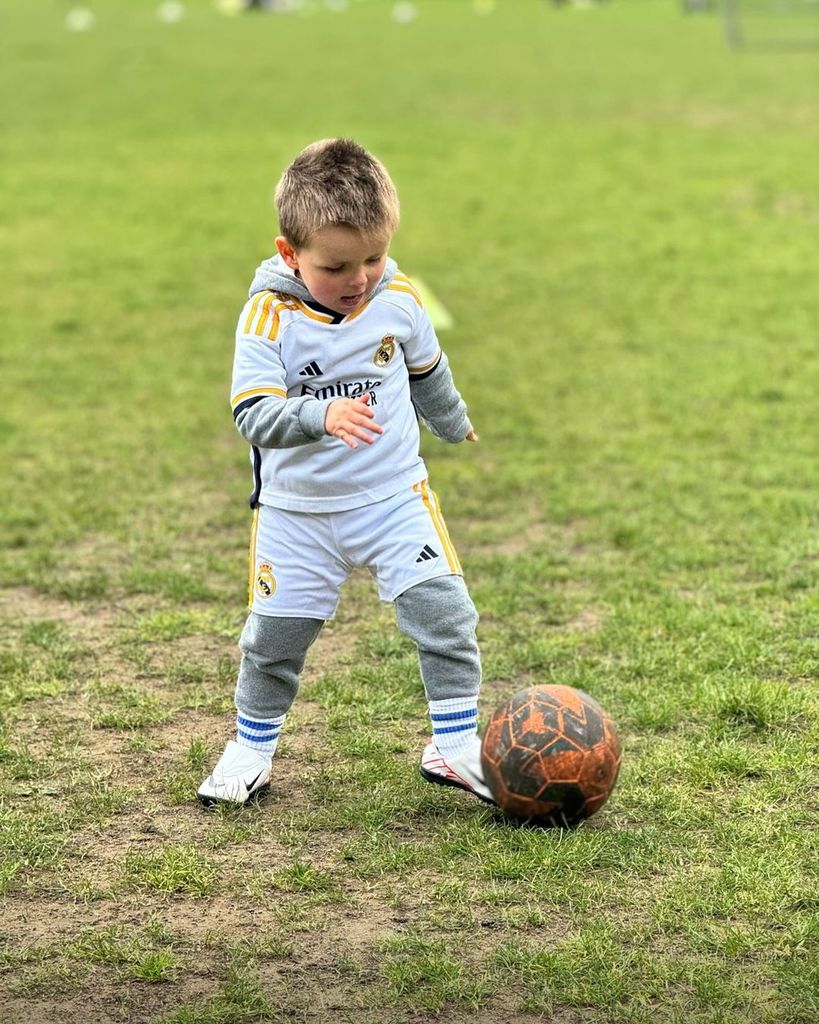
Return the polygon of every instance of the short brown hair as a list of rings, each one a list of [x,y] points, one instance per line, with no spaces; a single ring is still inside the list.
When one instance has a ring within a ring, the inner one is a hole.
[[[284,172],[276,188],[275,199],[281,233],[296,249],[306,246],[314,233],[329,225],[346,225],[368,234],[383,231],[393,234],[399,223],[399,203],[396,190],[383,164],[351,139],[337,138],[317,141],[305,148]]]

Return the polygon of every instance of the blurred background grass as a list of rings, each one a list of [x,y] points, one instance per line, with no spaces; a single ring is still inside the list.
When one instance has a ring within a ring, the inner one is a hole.
[[[191,5],[182,24],[160,25],[153,4],[97,4],[94,31],[70,35],[59,3],[35,7],[12,0],[3,12],[2,135],[3,380],[2,443],[11,484],[0,497],[6,538],[23,551],[3,568],[18,577],[42,555],[93,532],[131,538],[157,515],[198,532],[208,525],[202,497],[227,493],[237,504],[246,487],[240,441],[231,437],[224,404],[234,322],[253,265],[270,251],[275,225],[270,195],[279,170],[306,141],[336,133],[354,135],[387,161],[403,197],[404,221],[393,251],[406,271],[427,279],[456,317],[457,330],[443,337],[485,443],[475,454],[429,446],[439,487],[458,486],[464,514],[499,511],[523,493],[549,518],[594,520],[594,533],[623,523],[649,548],[695,529],[700,545],[800,544],[812,526],[817,285],[812,263],[819,206],[813,163],[817,129],[816,64],[813,55],[736,54],[725,49],[715,17],[683,17],[674,3],[644,0],[577,12],[515,0],[480,18],[466,0],[422,4],[412,24],[393,23],[390,3],[360,0],[341,15],[221,18],[208,4]]]
[[[357,0],[341,14],[316,4],[311,15],[221,17],[208,4],[190,5],[183,23],[162,25],[153,4],[98,3],[94,31],[73,35],[64,29],[65,5],[9,5],[3,20],[2,117],[3,403],[0,430],[6,485],[0,494],[3,579],[76,599],[147,590],[174,601],[213,601],[239,616],[243,604],[249,477],[245,445],[232,428],[227,407],[233,328],[254,266],[270,252],[276,228],[270,193],[281,168],[312,138],[351,134],[384,158],[397,182],[405,213],[393,250],[405,272],[422,276],[452,312],[456,327],[442,336],[482,441],[468,450],[425,438],[423,447],[485,621],[489,669],[503,676],[537,668],[562,673],[579,640],[541,632],[594,606],[593,625],[617,609],[581,677],[617,653],[618,673],[597,684],[614,697],[631,677],[645,701],[645,675],[692,683],[681,704],[700,699],[694,683],[728,662],[730,672],[815,675],[817,448],[815,421],[819,288],[813,265],[819,206],[813,158],[819,129],[816,55],[729,51],[715,15],[688,16],[665,0],[624,0],[583,10],[512,0],[483,17],[465,0],[420,4],[411,23],[396,23],[388,2]],[[662,682],[648,715],[649,721],[669,721]],[[652,649],[657,628],[665,629],[662,655]],[[736,659],[725,646],[757,652]]]

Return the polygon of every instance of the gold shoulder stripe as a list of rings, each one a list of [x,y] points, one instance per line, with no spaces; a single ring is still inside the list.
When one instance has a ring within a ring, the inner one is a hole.
[[[262,336],[267,321],[270,313],[270,309],[274,299],[273,292],[268,292],[261,305],[258,318],[255,329],[253,333],[258,336]]]
[[[423,303],[419,294],[412,285],[406,286],[400,283],[396,284],[391,283],[386,290],[390,290],[398,292],[402,292],[411,295],[418,305],[423,309]]]
[[[263,292],[259,292],[254,298],[244,326],[244,334],[250,334],[252,324],[258,312],[259,306],[267,293]]]
[[[393,282],[406,287],[416,296],[419,302],[423,305],[423,300],[419,289],[409,277],[403,273],[397,272],[393,278]]]
[[[273,318],[267,334],[267,340],[275,341],[278,335],[280,324],[280,315],[283,310],[290,310],[294,311],[298,308],[291,302],[284,301],[278,303],[273,311]]]
[[[264,396],[275,396],[283,398],[287,398],[287,392],[280,388],[271,386],[269,387],[259,387],[243,391],[239,393],[231,398],[231,405],[233,409],[239,404],[246,399],[257,395]]]
[[[244,325],[244,333],[264,337],[272,306],[273,320],[265,336],[270,340],[275,340],[279,330],[279,315],[283,309],[297,310],[298,306],[292,298],[280,293],[269,290],[257,293],[253,300]],[[274,300],[279,300],[277,304],[273,307]]]

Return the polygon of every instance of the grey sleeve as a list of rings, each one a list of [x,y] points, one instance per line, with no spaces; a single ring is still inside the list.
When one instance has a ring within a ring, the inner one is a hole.
[[[466,405],[455,386],[446,354],[442,352],[440,359],[432,371],[421,376],[414,377],[410,374],[410,393],[412,401],[420,417],[434,435],[450,443],[458,443],[465,439],[471,428]]]
[[[238,408],[235,417],[238,430],[250,444],[263,448],[288,448],[316,442],[325,435],[324,423],[327,404],[311,396],[286,399],[273,396],[267,396],[253,403]]]

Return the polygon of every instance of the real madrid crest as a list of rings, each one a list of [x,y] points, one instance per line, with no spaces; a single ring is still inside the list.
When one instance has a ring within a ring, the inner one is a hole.
[[[392,359],[394,355],[396,344],[394,336],[390,335],[385,335],[382,339],[375,353],[373,361],[377,367],[385,367]]]
[[[268,598],[272,597],[276,589],[276,581],[273,572],[272,566],[268,563],[262,561],[257,568],[255,584],[258,595],[262,598]]]

